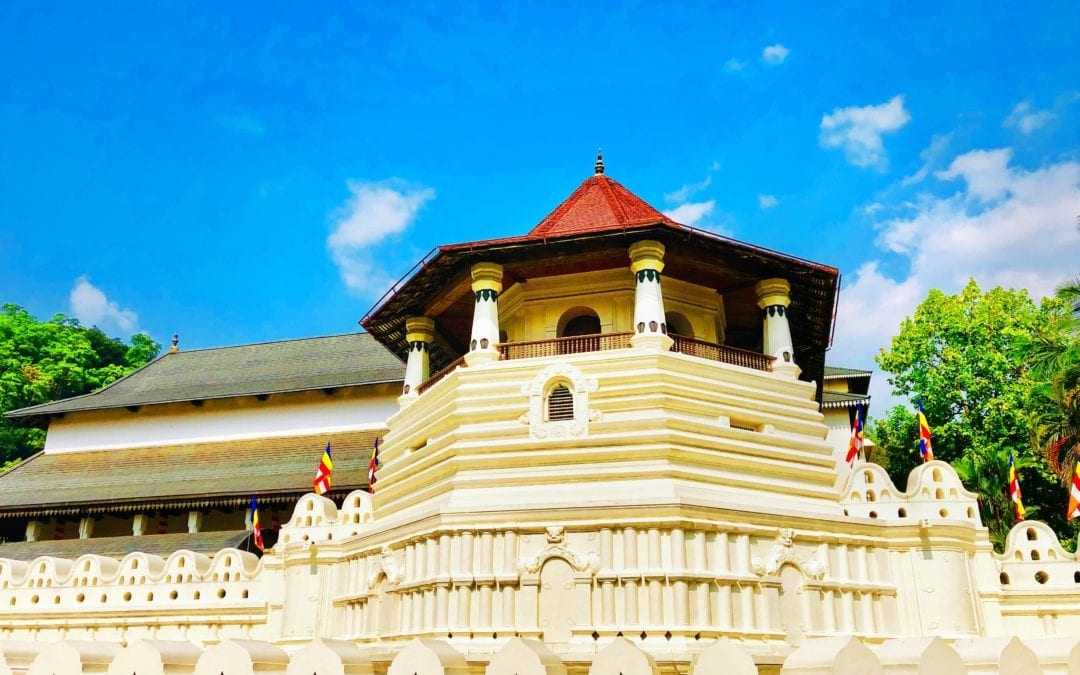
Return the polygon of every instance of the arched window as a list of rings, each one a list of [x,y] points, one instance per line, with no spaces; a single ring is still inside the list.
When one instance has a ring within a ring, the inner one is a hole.
[[[693,328],[686,316],[678,312],[668,312],[664,315],[668,333],[691,338],[695,337]]]
[[[574,420],[574,404],[573,395],[569,388],[564,384],[560,383],[551,389],[548,395],[546,405],[546,415],[547,421]]]
[[[601,322],[596,312],[589,307],[575,307],[565,312],[558,322],[557,337],[572,337],[597,334],[601,333]]]

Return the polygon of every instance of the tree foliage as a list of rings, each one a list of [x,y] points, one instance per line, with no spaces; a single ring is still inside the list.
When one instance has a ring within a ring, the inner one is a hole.
[[[1014,520],[1006,492],[1009,453],[1015,455],[1025,503],[1031,516],[1038,515],[1066,539],[1072,539],[1075,530],[1064,520],[1064,493],[1051,467],[1031,443],[1032,400],[1037,381],[1032,372],[1030,352],[1017,346],[1031,343],[1061,311],[1064,303],[1052,298],[1036,305],[1026,291],[997,288],[984,292],[972,280],[959,293],[950,295],[933,289],[910,317],[906,318],[889,346],[876,357],[895,393],[924,406],[934,434],[935,457],[951,463],[969,489],[979,493],[983,520],[995,542],[1000,544]],[[894,408],[868,429],[898,486],[905,484],[907,472],[918,462],[916,421],[912,409]]]
[[[1061,287],[1056,294],[1062,305],[1035,334],[1018,342],[1018,350],[1028,358],[1034,383],[1032,391],[1030,410],[1031,439],[1034,447],[1045,455],[1052,469],[1068,484],[1080,455],[1080,278]]]
[[[44,443],[45,430],[14,423],[1,416],[8,411],[89,392],[106,385],[147,363],[157,355],[160,346],[144,333],[134,334],[128,343],[108,336],[98,329],[81,326],[77,320],[59,314],[46,321],[39,321],[18,305],[6,304],[0,310],[0,466],[24,458],[41,449]]]

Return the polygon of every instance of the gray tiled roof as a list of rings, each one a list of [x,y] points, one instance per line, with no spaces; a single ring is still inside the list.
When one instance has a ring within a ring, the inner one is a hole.
[[[823,408],[836,408],[849,407],[859,403],[863,403],[870,400],[870,396],[865,394],[852,393],[846,392],[835,392],[827,390],[823,392],[822,405]]]
[[[119,559],[131,552],[140,552],[165,557],[178,550],[187,550],[212,555],[225,548],[239,547],[251,533],[243,530],[136,536],[121,536],[81,539],[49,540],[33,542],[12,542],[0,544],[0,559],[28,561],[40,556],[49,556],[71,559],[90,553]]]
[[[311,489],[312,475],[327,442],[332,444],[334,461],[333,482],[334,489],[355,489],[366,486],[368,460],[376,439],[384,430],[372,429],[299,436],[290,436],[64,453],[39,453],[0,475],[0,517],[56,511],[151,508],[165,508],[179,503],[210,504],[213,499],[228,497],[243,503],[252,495],[289,494],[296,498]]]
[[[310,338],[168,353],[120,380],[89,394],[12,411],[6,415],[15,418],[68,412],[252,395],[267,394],[399,381],[404,377],[404,364],[366,332]]]
[[[871,376],[873,371],[825,365],[824,379],[841,379],[859,377],[867,377]]]

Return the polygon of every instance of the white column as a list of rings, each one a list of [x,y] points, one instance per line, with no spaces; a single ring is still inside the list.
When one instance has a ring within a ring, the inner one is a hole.
[[[472,282],[471,286],[475,297],[474,311],[469,351],[466,356],[466,362],[470,365],[498,360],[499,326],[498,297],[502,289],[502,267],[495,263],[484,262],[473,265],[471,269]]]
[[[78,535],[80,539],[88,539],[93,536],[94,520],[92,517],[87,516],[80,519],[79,526]]]
[[[45,524],[41,521],[35,520],[27,521],[25,532],[25,541],[30,542],[34,542],[42,540],[44,533]]]
[[[424,383],[430,376],[430,366],[429,347],[434,338],[434,321],[427,317],[418,316],[406,318],[406,340],[409,348],[404,379],[403,392],[398,401],[402,406],[406,405],[418,396],[418,387]]]
[[[666,249],[662,243],[650,239],[633,243],[629,249],[631,269],[635,276],[634,334],[631,339],[631,344],[635,347],[643,347],[666,351],[671,348],[673,341],[667,334],[667,330],[661,284],[661,273],[664,268],[663,257]]]
[[[793,345],[788,318],[788,308],[790,304],[790,285],[785,279],[775,278],[761,281],[756,286],[757,303],[763,314],[763,353],[774,357],[773,370],[797,378],[801,370],[795,363]]]
[[[202,528],[203,518],[203,513],[199,511],[188,511],[187,528],[188,533],[195,534],[200,532]],[[248,523],[248,529],[252,527],[250,523]]]
[[[146,514],[136,514],[133,519],[133,526],[132,530],[133,536],[142,536],[148,533],[150,522],[150,517]]]

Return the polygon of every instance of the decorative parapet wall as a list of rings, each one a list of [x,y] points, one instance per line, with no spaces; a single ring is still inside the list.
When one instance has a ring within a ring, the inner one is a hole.
[[[765,662],[779,663],[793,647],[829,637],[860,636],[874,647],[889,639],[935,635],[978,641],[981,635],[1059,636],[1073,632],[1080,599],[1073,576],[1080,572],[1078,559],[1060,549],[1046,525],[1027,521],[1013,528],[1005,554],[995,557],[976,535],[984,529],[963,519],[932,524],[851,517],[857,528],[806,520],[797,527],[776,527],[776,517],[744,521],[657,514],[646,523],[633,517],[617,528],[588,522],[545,526],[439,524],[384,527],[373,519],[372,496],[360,491],[348,495],[340,510],[327,498],[309,494],[299,501],[274,550],[261,560],[230,548],[210,557],[183,550],[164,558],[135,552],[119,560],[89,555],[71,561],[45,557],[25,563],[0,560],[0,639],[38,643],[65,638],[125,643],[144,638],[212,645],[224,639],[264,639],[294,652],[323,634],[359,647],[365,659],[388,663],[412,640],[445,640],[473,660],[488,658],[512,636],[538,641],[566,663],[588,663],[604,645],[624,637],[659,662],[690,662],[711,639],[731,638]],[[946,465],[929,465],[912,474],[914,490],[897,493],[878,466],[860,465],[848,487],[878,492],[871,503],[893,500],[931,510],[937,489],[961,507],[969,495],[950,491],[955,477]],[[902,661],[896,644],[880,656]],[[999,569],[1011,583],[995,578]]]
[[[1023,521],[1015,525],[1007,535],[1004,553],[994,556],[998,583],[986,594],[987,600],[999,607],[1003,620],[1003,634],[1038,635],[1052,636],[1080,634],[1080,558],[1062,548],[1054,532],[1044,523],[1037,521]]]
[[[906,492],[898,490],[882,466],[869,463],[860,463],[854,466],[842,499],[847,516],[876,519],[890,522],[912,522],[930,524],[959,521],[981,526],[977,495],[966,490],[952,467],[943,461],[932,461],[918,466],[909,473]]]
[[[268,597],[274,590],[259,578],[260,560],[252,554],[229,548],[211,557],[189,551],[176,551],[167,558],[136,552],[119,560],[88,554],[73,560],[41,557],[28,562],[0,560],[0,639],[39,640],[66,638],[121,640],[142,636],[169,639],[214,640],[224,636],[266,635],[261,629],[265,621]]]
[[[340,509],[330,500],[310,493],[299,500],[274,549],[261,559],[231,548],[209,556],[180,550],[165,558],[136,552],[117,560],[89,554],[73,560],[44,557],[27,562],[0,560],[0,640],[35,644],[64,639],[124,644],[143,639],[190,642],[202,649],[228,639],[274,642],[277,656],[274,667],[286,668],[280,649],[293,653],[323,636],[355,645],[363,659],[387,665],[415,641],[442,640],[473,662],[485,662],[512,637],[535,641],[566,664],[588,664],[621,639],[657,663],[689,664],[713,639],[731,639],[761,663],[779,664],[795,648],[837,638],[867,640],[851,652],[900,663],[914,647],[886,642],[903,638],[975,641],[967,653],[984,660],[1005,636],[1054,639],[1060,657],[1062,636],[1080,633],[1080,560],[1061,549],[1045,524],[1019,523],[1009,535],[1005,554],[995,556],[977,514],[967,514],[976,503],[947,464],[934,461],[911,472],[909,490],[898,492],[880,467],[862,463],[851,473],[842,497],[846,519],[676,503],[645,511],[627,509],[453,513],[422,519],[376,518],[372,495],[359,490],[346,496]],[[233,649],[208,651],[199,658],[216,666],[243,653]],[[877,518],[849,510],[884,507]]]

